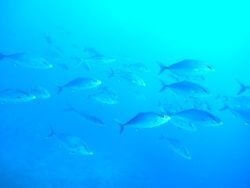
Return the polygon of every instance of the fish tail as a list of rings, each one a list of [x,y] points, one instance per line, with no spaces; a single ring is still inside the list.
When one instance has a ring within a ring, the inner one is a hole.
[[[7,57],[5,54],[1,53],[0,54],[0,60],[2,60]]]
[[[166,91],[164,90],[167,88],[167,84],[163,81],[161,81],[161,87],[160,92]]]
[[[161,74],[164,72],[166,72],[164,71],[168,69],[168,66],[165,65],[160,62],[158,62],[158,64],[160,68],[160,70],[158,74],[160,75]]]
[[[238,91],[237,95],[240,95],[244,93],[244,91],[245,93],[247,89],[248,89],[250,88],[241,82],[239,81],[237,81],[240,87],[239,91]]]
[[[49,138],[54,137],[56,134],[52,126],[50,126],[50,133],[46,136]]]
[[[62,86],[57,86],[57,93],[58,95],[62,93],[64,89],[64,87]]]
[[[124,132],[125,125],[123,124],[118,125],[120,126],[120,133],[119,131],[120,135]]]
[[[120,129],[119,134],[120,132],[120,136],[124,131],[125,127],[125,124],[121,123],[118,119],[115,119],[115,122],[119,125]]]

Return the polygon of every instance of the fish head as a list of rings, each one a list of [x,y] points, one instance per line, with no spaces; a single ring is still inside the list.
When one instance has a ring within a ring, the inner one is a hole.
[[[170,121],[171,117],[168,115],[164,114],[164,116],[163,114],[161,119],[163,120],[160,120],[164,123],[168,123],[166,122]]]
[[[96,87],[100,87],[98,86],[102,85],[102,81],[98,79],[92,81],[94,82],[92,84]]]

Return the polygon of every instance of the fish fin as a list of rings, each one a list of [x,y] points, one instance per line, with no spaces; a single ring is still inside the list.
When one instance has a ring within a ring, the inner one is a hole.
[[[245,93],[247,89],[248,89],[250,88],[241,82],[239,81],[237,81],[240,87],[239,91],[238,91],[237,95],[240,95],[244,93],[244,91]]]
[[[62,93],[64,89],[64,87],[62,86],[57,86],[57,93],[58,95]]]
[[[119,134],[120,132],[120,135],[124,132],[125,126],[126,125],[122,123],[117,119],[113,120],[119,125],[120,129]]]
[[[161,88],[159,92],[161,92],[165,91],[166,87],[167,89],[167,84],[163,81],[161,81]]]
[[[163,73],[164,72],[166,72],[164,71],[168,69],[168,66],[165,65],[160,62],[158,62],[159,68],[160,66],[160,71],[158,73],[159,75]]]
[[[56,134],[52,126],[50,126],[50,132],[47,136],[47,138],[50,138],[55,136]]]

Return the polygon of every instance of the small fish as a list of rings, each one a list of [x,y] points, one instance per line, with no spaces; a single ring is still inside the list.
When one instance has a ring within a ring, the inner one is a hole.
[[[16,103],[20,103],[29,102],[34,100],[38,98],[37,97],[31,93],[26,92],[26,91],[15,89],[8,89],[0,91],[0,104]]]
[[[63,134],[61,133],[62,134],[55,133],[53,129],[52,129],[50,134],[48,135],[49,139],[51,137],[55,137],[61,142],[65,149],[69,151],[72,154],[76,154],[84,156],[91,156],[95,154],[89,149],[89,147],[87,145],[80,137]]]
[[[224,106],[226,107],[222,110],[229,110],[234,114],[239,117],[244,121],[245,125],[250,125],[250,108],[232,108],[228,106]]]
[[[63,111],[70,111],[74,112],[82,117],[87,120],[93,123],[98,125],[102,125],[103,127],[104,123],[101,119],[100,119],[96,117],[82,112],[71,106],[68,107],[68,108]]]
[[[208,90],[206,89],[202,86],[193,82],[187,81],[182,81],[178,82],[170,84],[166,84],[163,82],[162,81],[162,86],[160,90],[160,92],[162,92],[166,90],[168,88],[174,91],[181,92],[185,94],[199,94],[197,93],[204,94],[209,94]]]
[[[169,146],[175,153],[184,158],[184,159],[191,160],[192,158],[191,154],[188,148],[182,144],[179,140],[171,138],[166,138],[167,141]]]
[[[250,91],[250,85],[246,85],[239,81],[238,82],[239,86],[240,84],[240,88],[237,94],[238,95],[240,95],[248,91],[249,89]]]
[[[181,61],[180,61],[169,66],[164,65],[160,63],[159,62],[160,69],[159,74],[161,74],[167,70],[171,70],[169,71],[179,74],[177,73],[188,72],[197,72],[210,71],[214,71],[214,70],[211,66],[204,63],[198,60],[190,59],[185,59]]]
[[[180,118],[176,116],[170,116],[172,117],[171,120],[171,124],[172,124],[176,127],[186,131],[192,132],[196,132],[197,131],[197,127],[191,122],[183,118]]]
[[[24,55],[19,58],[15,58],[15,63],[16,65],[28,68],[37,69],[45,70],[47,69],[51,69],[55,66],[52,64],[46,59],[42,57],[36,56]]]
[[[25,53],[13,53],[8,55],[1,53],[0,54],[0,60],[6,59],[17,60],[21,58]]]
[[[34,89],[31,90],[33,91],[29,92],[33,94],[32,95],[36,96],[37,99],[47,99],[51,97],[51,96],[50,92],[46,89],[42,87],[38,87]]]
[[[209,112],[202,110],[191,108],[193,109],[184,110],[176,113],[171,116],[175,116],[189,120],[191,123],[204,124],[202,125],[207,124],[212,126],[213,125],[222,125],[223,123],[220,118],[219,118],[215,116]]]
[[[96,93],[89,96],[89,98],[90,98],[100,103],[109,105],[113,105],[118,104],[118,96],[113,92],[105,88]]]
[[[60,94],[63,90],[67,88],[67,89],[78,90],[85,90],[97,88],[102,84],[102,81],[97,79],[94,79],[86,77],[78,77],[74,79],[61,86],[58,87],[58,94]]]
[[[134,117],[125,123],[121,124],[122,123],[119,123],[120,127],[120,134],[124,133],[123,132],[125,127],[131,127],[139,129],[152,128],[161,126],[165,124],[171,119],[170,116],[169,116],[165,114],[160,114],[152,112],[147,112],[143,113],[140,113],[138,114]]]

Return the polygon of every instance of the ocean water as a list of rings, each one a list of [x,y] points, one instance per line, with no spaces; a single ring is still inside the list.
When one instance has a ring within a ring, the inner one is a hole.
[[[40,1],[22,0],[0,0],[0,188],[197,188],[250,188],[250,76],[250,48],[249,3],[241,1],[160,1],[69,0]],[[160,65],[165,66],[164,72],[159,75]],[[191,62],[193,67],[184,66],[183,62]],[[171,69],[170,65],[176,65],[182,62],[177,69]],[[240,92],[240,83],[245,84],[244,91]],[[164,91],[160,92],[163,82],[167,85]],[[190,83],[197,83],[199,88],[191,87]],[[162,122],[164,117],[170,117],[170,121]],[[131,124],[124,124],[130,120]]]

